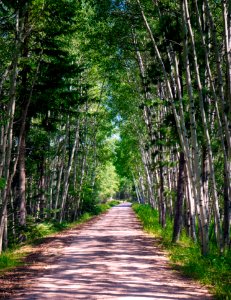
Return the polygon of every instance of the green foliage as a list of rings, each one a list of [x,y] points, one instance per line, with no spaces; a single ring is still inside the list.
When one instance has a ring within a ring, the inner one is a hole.
[[[121,203],[120,202],[119,200],[112,200],[110,201],[109,201],[105,204],[107,204],[109,208],[112,207],[116,206]]]
[[[5,187],[6,181],[4,178],[0,178],[0,190],[4,188]]]
[[[52,221],[40,223],[37,223],[37,224],[32,220],[31,219],[27,225],[27,226],[25,234],[27,238],[27,242],[32,242],[37,239],[40,239],[46,236],[65,229],[68,228],[68,224],[65,222],[61,223],[61,224],[55,221],[52,222]]]
[[[99,214],[104,212],[110,208],[119,204],[121,202],[117,200],[114,200],[108,201],[105,203],[97,203],[97,201],[92,199],[85,199],[85,201],[83,203],[82,210],[83,214],[88,213],[92,216],[93,215],[99,215]]]
[[[89,213],[93,215],[98,215],[100,213],[100,209],[99,206],[94,198],[85,198],[82,205],[82,212],[85,213]]]
[[[133,173],[137,172],[136,171],[137,165],[141,165],[141,157],[139,149],[139,145],[138,136],[137,137],[134,131],[134,124],[133,124],[129,122],[123,122],[123,124],[121,124],[120,133],[120,138],[117,142],[116,140],[115,149],[115,155],[114,162],[116,169],[117,172],[121,178],[128,178],[131,182],[133,178]]]
[[[19,251],[13,251],[9,250],[4,252],[0,255],[0,271],[3,271],[8,270],[17,266],[21,264],[21,260],[24,256],[24,253]]]
[[[112,207],[117,205],[121,202],[117,200],[112,200],[105,203],[103,203],[96,205],[96,206],[98,210],[98,211],[97,215],[98,214],[105,212]]]
[[[105,201],[112,198],[114,194],[118,191],[119,187],[119,178],[116,172],[114,165],[109,161],[103,166],[102,166],[98,172],[97,180],[99,188],[99,199],[103,201]]]
[[[175,244],[171,244],[172,232],[172,225],[169,220],[165,229],[162,229],[158,221],[158,213],[149,206],[145,205],[134,204],[133,208],[141,221],[145,230],[155,236],[161,238],[161,243],[168,251],[173,266],[181,271],[185,274],[193,278],[198,280],[202,283],[209,286],[217,298],[218,299],[223,299],[227,300],[231,298],[231,280],[230,276],[231,262],[231,251],[228,252],[222,255],[219,254],[216,248],[211,245],[211,253],[205,257],[201,255],[200,246],[190,240],[190,238],[183,234],[179,243]]]

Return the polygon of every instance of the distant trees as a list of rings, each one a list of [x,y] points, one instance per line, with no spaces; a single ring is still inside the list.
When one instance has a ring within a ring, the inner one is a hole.
[[[116,193],[118,191],[119,185],[119,179],[117,174],[116,173],[114,165],[112,163],[108,162],[98,173],[98,181],[100,185],[99,188],[99,198],[105,201],[113,198],[113,197]]]

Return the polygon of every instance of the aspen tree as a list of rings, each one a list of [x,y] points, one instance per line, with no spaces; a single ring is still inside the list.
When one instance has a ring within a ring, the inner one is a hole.
[[[69,125],[70,119],[69,121],[69,116],[67,116],[67,120],[65,126],[64,132],[65,134],[63,143],[61,146],[61,155],[59,160],[58,161],[58,175],[56,185],[56,193],[54,203],[54,219],[57,219],[57,210],[59,206],[59,200],[61,195],[60,194],[62,177],[63,177],[64,168],[66,151],[66,147],[68,136]]]
[[[210,168],[211,186],[213,195],[213,202],[215,218],[216,231],[217,235],[217,242],[221,250],[222,250],[222,236],[219,209],[218,199],[216,185],[215,173],[213,161],[213,156],[212,152],[210,136],[208,128],[206,115],[205,113],[203,100],[202,87],[200,76],[198,63],[196,50],[195,45],[194,34],[191,25],[189,12],[188,5],[188,1],[184,0],[185,20],[185,21],[187,25],[192,47],[193,53],[193,57],[195,73],[196,75],[197,87],[199,95],[199,100],[201,116],[204,130],[204,133],[206,141],[208,151],[208,155]]]
[[[224,158],[224,192],[224,222],[226,223],[225,228],[229,228],[229,216],[228,218],[229,212],[229,201],[228,199],[231,194],[231,178],[230,155],[231,152],[230,147],[230,142],[231,138],[229,129],[227,127],[227,119],[225,115],[224,108],[224,94],[222,80],[222,72],[220,66],[220,61],[219,54],[217,50],[217,44],[212,17],[209,8],[208,3],[206,0],[207,6],[207,13],[209,18],[209,22],[212,27],[211,29],[214,42],[214,46],[216,50],[217,64],[218,74],[220,84],[219,85],[219,95],[221,99],[220,102],[217,95],[214,84],[214,77],[212,74],[209,60],[209,56],[202,28],[202,24],[199,12],[197,0],[195,0],[196,10],[198,23],[199,25],[199,29],[201,36],[202,43],[205,55],[206,66],[215,102],[215,109],[218,121],[219,129],[219,135],[221,140],[221,144]],[[224,122],[224,135],[223,132],[223,127],[218,106],[219,102],[221,103],[222,110],[221,114],[223,118]],[[228,241],[226,237],[224,237],[224,241],[227,246]],[[223,8],[223,13],[227,9]],[[226,196],[226,188],[228,193]],[[227,236],[227,235],[224,231],[224,235]],[[225,135],[226,139],[223,139]]]
[[[141,53],[138,49],[138,47],[135,35],[134,28],[132,31],[133,36],[133,40],[136,53],[136,55],[141,76],[142,84],[144,91],[145,96],[145,100],[149,100],[150,96],[148,92],[148,87],[146,81],[146,73],[144,64]],[[150,198],[150,202],[153,206],[157,205],[155,203],[155,199],[153,193],[153,185],[152,178],[150,172],[148,168],[147,160],[144,153],[144,150],[142,150],[142,157],[144,164],[146,172],[146,174],[148,182],[148,186]],[[151,141],[151,144],[154,140],[154,138],[152,130],[152,123],[149,108],[144,104],[143,112],[144,120],[148,130]],[[153,152],[154,151],[151,151],[151,157]]]
[[[74,160],[74,156],[79,146],[79,132],[80,126],[78,118],[75,130],[75,134],[72,148],[71,153],[71,155],[69,159],[67,170],[65,171],[64,182],[63,192],[62,195],[60,208],[61,208],[59,220],[60,224],[62,222],[65,216],[65,206],[68,194],[69,183],[69,179],[73,164]]]
[[[184,188],[184,182],[185,178],[184,174],[185,164],[184,153],[182,152],[180,153],[179,164],[178,182],[177,191],[177,198],[175,204],[174,224],[173,231],[172,242],[176,243],[179,239],[183,221],[183,208]]]
[[[11,181],[10,167],[12,147],[13,131],[13,124],[15,111],[16,101],[16,91],[17,85],[18,67],[19,61],[21,54],[21,44],[22,44],[24,24],[23,15],[21,17],[21,12],[18,8],[15,13],[15,48],[14,55],[12,61],[12,69],[10,77],[9,102],[7,106],[7,122],[3,131],[3,136],[1,154],[1,160],[0,164],[1,166],[0,170],[1,172],[0,176],[4,178],[6,183],[1,195],[2,202],[2,206],[0,212],[0,254],[2,251],[2,242],[4,231],[6,224],[5,220],[7,216],[7,209],[8,197],[10,193]]]
[[[191,157],[190,152],[187,135],[185,127],[182,108],[180,109],[181,115],[180,118],[178,114],[175,106],[171,87],[166,70],[154,37],[151,29],[143,10],[139,0],[137,0],[145,25],[149,34],[155,50],[158,59],[162,68],[165,80],[169,98],[173,111],[180,140],[182,149],[185,154],[186,161],[189,177],[192,182],[192,185],[195,202],[198,203],[197,201],[201,201],[201,191],[199,183],[196,185],[190,158]],[[202,253],[204,254],[208,253],[208,228],[207,219],[205,216],[205,209],[203,205],[200,205],[200,215],[202,223],[202,235],[203,239],[202,244]],[[197,190],[195,189],[197,185]]]

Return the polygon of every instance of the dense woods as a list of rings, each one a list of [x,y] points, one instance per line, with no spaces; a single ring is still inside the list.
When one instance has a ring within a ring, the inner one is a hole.
[[[59,222],[76,220],[83,211],[92,209],[97,201],[109,199],[116,191],[123,197],[131,197],[141,203],[147,203],[159,211],[159,222],[164,228],[169,217],[174,223],[172,241],[177,243],[183,228],[194,242],[199,241],[203,255],[209,253],[210,242],[215,242],[220,252],[230,247],[231,171],[231,6],[230,1],[194,0],[165,1],[152,0],[97,1],[51,0],[0,1],[0,177],[0,251],[7,248],[9,242],[13,244],[25,240],[31,224],[49,219]]]

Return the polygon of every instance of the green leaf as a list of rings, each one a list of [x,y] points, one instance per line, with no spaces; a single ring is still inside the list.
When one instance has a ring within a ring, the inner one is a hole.
[[[0,189],[3,189],[5,187],[6,183],[6,179],[4,178],[0,178]]]

